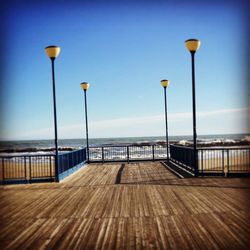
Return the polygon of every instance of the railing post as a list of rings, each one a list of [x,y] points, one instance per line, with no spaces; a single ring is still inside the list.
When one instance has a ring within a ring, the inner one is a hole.
[[[129,164],[129,146],[127,146],[127,161]]]
[[[4,163],[4,156],[2,159],[2,183],[4,183],[4,166],[5,168]]]
[[[170,158],[169,156],[170,160],[172,157],[171,158],[172,153],[170,153],[174,150],[173,149],[171,144],[169,147]]]
[[[225,171],[224,160],[224,150],[222,148],[222,170],[225,175]]]
[[[82,155],[81,162],[84,162],[85,164],[86,160],[86,149],[84,148],[80,151],[82,152],[81,157]]]
[[[59,182],[59,168],[58,159],[59,157],[55,155],[54,156],[54,166],[55,178],[55,182]]]
[[[26,156],[24,156],[24,171],[25,177],[25,181],[27,181],[27,177],[26,164]]]
[[[154,147],[156,145],[152,145],[152,150],[153,162],[155,160],[155,156]]]
[[[250,163],[250,149],[247,150],[248,154],[248,159],[249,157],[248,161],[249,165]],[[246,162],[247,164],[247,159]]]
[[[102,146],[101,150],[102,148],[102,163],[104,163],[104,148]]]
[[[49,160],[50,170],[50,177],[52,180],[52,167],[51,160],[51,156],[49,156]]]
[[[194,171],[195,177],[198,177],[199,173],[198,167],[199,169],[198,162],[198,149],[196,147],[192,150],[194,150]]]
[[[202,176],[203,174],[203,152],[205,151],[201,150],[201,166]]]
[[[229,174],[229,149],[227,149],[227,170]]]
[[[30,176],[29,181],[30,183],[32,179],[32,173],[31,162],[31,158],[29,155],[29,172]]]

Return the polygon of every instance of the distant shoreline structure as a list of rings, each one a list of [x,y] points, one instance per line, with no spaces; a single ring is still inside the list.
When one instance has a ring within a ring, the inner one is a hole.
[[[22,154],[26,153],[31,154],[46,154],[54,152],[54,140],[31,140],[29,141],[0,141],[0,154]],[[116,138],[110,138],[90,139],[90,146],[96,147],[101,146],[107,147],[112,146],[130,146],[161,145],[165,145],[166,141],[164,136],[153,136],[151,137],[138,137]],[[230,135],[215,135],[199,136],[197,141],[198,147],[215,147],[250,146],[250,135],[246,134],[232,134]],[[77,149],[85,147],[85,139],[63,139],[59,141],[59,151],[62,152],[77,150]],[[192,147],[192,136],[170,136],[170,144]]]

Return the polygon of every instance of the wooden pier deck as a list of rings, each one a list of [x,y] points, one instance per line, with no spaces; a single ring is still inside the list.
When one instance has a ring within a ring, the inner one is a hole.
[[[231,249],[250,249],[250,180],[234,178],[197,178],[179,179],[171,173],[160,163],[149,163],[111,164],[90,164],[59,183],[16,185],[0,186],[0,249]]]

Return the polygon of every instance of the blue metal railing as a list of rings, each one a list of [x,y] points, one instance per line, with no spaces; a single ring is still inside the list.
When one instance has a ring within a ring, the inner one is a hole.
[[[49,154],[47,155],[38,155],[0,156],[0,183],[22,183],[55,181],[55,154]],[[250,147],[233,147],[229,148],[223,147],[215,148],[197,148],[198,162],[198,175],[225,175],[250,174]],[[155,145],[149,144],[147,145],[112,146],[89,147],[89,153],[90,157],[89,162],[116,162],[142,161],[163,160],[167,160],[167,154],[166,145]],[[58,179],[61,180],[68,175],[80,168],[87,160],[86,148],[58,155]],[[170,145],[170,159],[191,172],[195,173],[194,164],[193,160],[194,156],[193,148],[174,145]]]
[[[47,154],[45,155],[12,155],[0,156],[0,183],[3,184],[31,183],[36,182],[50,182],[55,181],[55,158],[55,154]],[[64,153],[58,155],[58,179],[61,180],[68,175],[75,171],[83,165],[86,161],[86,148],[80,150]]]
[[[224,176],[231,175],[243,175],[250,174],[250,147],[215,147],[211,148],[197,148],[198,164],[197,175],[209,175],[213,176],[218,175]],[[194,164],[194,152],[193,148],[189,147],[180,146],[174,145],[170,145],[170,152],[171,160],[179,164],[183,168],[192,172],[195,173]]]
[[[8,156],[0,156],[0,180],[2,184],[23,183],[39,182],[50,181],[54,181],[55,175],[54,167],[55,163],[55,156],[51,154],[46,155],[30,155]]]
[[[89,162],[110,162],[121,161],[119,162],[125,161],[129,162],[130,161],[158,160],[162,160],[167,158],[167,154],[166,145],[153,145],[147,144],[149,145],[139,145],[117,146],[108,146],[90,147],[89,150]]]
[[[182,146],[170,145],[170,156],[171,160],[177,163],[187,170],[192,172],[193,173],[195,172],[194,165],[194,153],[193,148],[186,147]]]
[[[227,176],[229,175],[246,174],[250,174],[250,147],[232,147],[228,148],[224,147],[218,147],[214,148],[199,148],[198,151],[199,175],[223,175]]]
[[[86,156],[86,148],[84,148],[79,150],[78,150],[61,154],[59,154],[58,159],[58,168],[59,180],[63,179],[65,177],[78,169],[81,165],[85,163],[87,159]]]

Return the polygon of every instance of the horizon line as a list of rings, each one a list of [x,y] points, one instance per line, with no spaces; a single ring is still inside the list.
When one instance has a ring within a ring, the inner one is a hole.
[[[89,138],[89,140],[94,139],[116,139],[135,138],[140,138],[163,137],[167,137],[164,135],[152,135],[150,136],[134,136],[108,137],[93,137]],[[38,139],[7,139],[2,140],[0,137],[0,142],[17,141],[43,141],[41,140],[47,141],[49,140],[54,141],[54,138]],[[246,136],[250,135],[250,133],[246,133],[248,132],[244,133],[227,133],[223,134],[221,133],[207,134],[203,134],[197,135],[197,138],[199,138],[199,136],[206,136],[227,135],[246,135]],[[171,135],[167,136],[170,138],[171,137],[192,137],[194,136],[192,134],[186,135],[181,134],[183,135]],[[57,139],[60,140],[86,140],[86,138],[60,138],[62,139]]]

